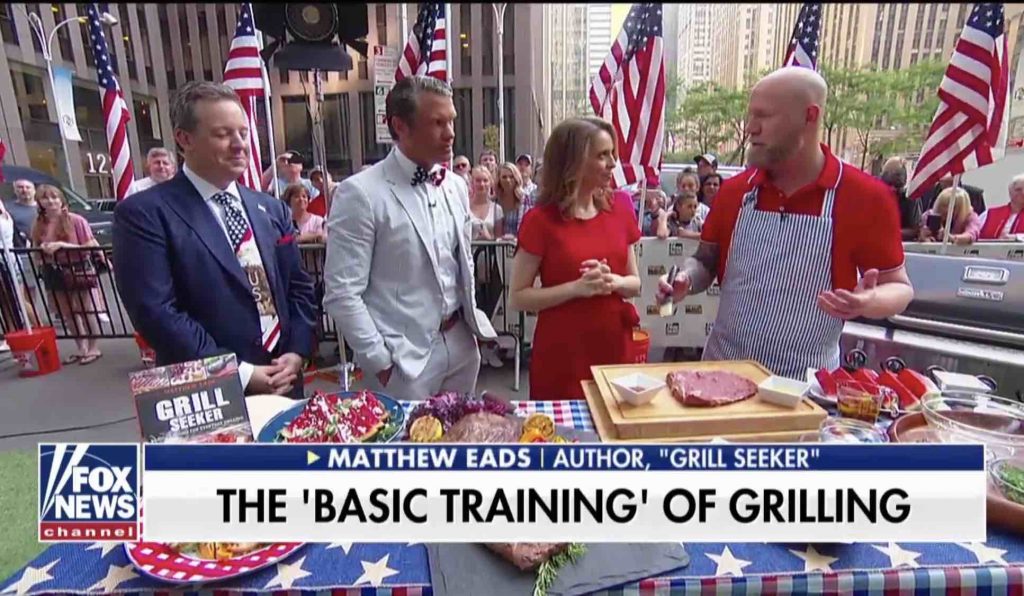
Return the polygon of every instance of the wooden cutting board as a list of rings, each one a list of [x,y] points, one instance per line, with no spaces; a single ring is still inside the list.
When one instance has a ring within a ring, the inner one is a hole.
[[[603,442],[610,443],[671,443],[694,442],[710,442],[717,436],[699,436],[645,439],[620,439],[604,405],[603,399],[596,383],[592,381],[582,381],[583,392],[589,406],[595,429]],[[758,432],[746,434],[729,435],[720,437],[731,442],[749,443],[798,442],[805,441],[809,438],[817,442],[817,431],[800,430],[771,433]]]
[[[658,392],[652,402],[639,406],[633,406],[622,401],[611,380],[639,372],[663,381],[669,372],[684,370],[720,370],[732,372],[759,384],[772,374],[761,365],[752,361],[701,362],[665,363],[595,366],[592,370],[603,405],[619,439],[644,439],[747,435],[753,433],[801,433],[816,430],[828,413],[807,397],[794,409],[763,401],[757,395],[744,401],[717,407],[703,407],[685,406],[673,397],[667,386]]]

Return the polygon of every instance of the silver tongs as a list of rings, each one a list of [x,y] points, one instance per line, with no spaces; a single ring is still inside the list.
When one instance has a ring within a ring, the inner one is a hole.
[[[664,318],[673,316],[675,310],[672,295],[670,293],[666,300],[660,304],[659,315]],[[673,264],[669,270],[667,277],[668,285],[673,285],[675,277],[676,277],[679,271],[679,267],[677,264]]]

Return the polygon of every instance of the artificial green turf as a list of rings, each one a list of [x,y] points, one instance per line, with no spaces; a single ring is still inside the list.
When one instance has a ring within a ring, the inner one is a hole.
[[[0,452],[0,513],[4,521],[4,531],[0,540],[0,582],[8,578],[47,547],[37,541],[37,513],[35,505],[37,497],[37,455],[35,450],[30,451],[12,451]]]

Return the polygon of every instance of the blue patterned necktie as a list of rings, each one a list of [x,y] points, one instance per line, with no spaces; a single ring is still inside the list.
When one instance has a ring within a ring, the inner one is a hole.
[[[212,200],[224,207],[225,223],[233,251],[237,252],[249,229],[249,225],[243,213],[237,198],[226,192],[219,192],[212,197]]]

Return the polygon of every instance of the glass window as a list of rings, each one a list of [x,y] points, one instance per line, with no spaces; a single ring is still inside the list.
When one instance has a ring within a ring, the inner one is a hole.
[[[379,3],[376,6],[376,24],[378,44],[381,45],[388,45],[387,13],[387,4]],[[399,5],[403,8],[404,8],[404,5]]]
[[[57,32],[57,36],[61,57],[68,62],[73,62],[73,50],[70,35],[70,28],[76,25],[72,23],[60,28]],[[51,4],[54,14],[55,24],[63,22],[67,17],[64,4]]]
[[[459,20],[460,68],[461,75],[471,76],[472,72],[472,54],[470,50],[471,5],[467,3],[459,4]]]
[[[485,76],[494,74],[494,47],[496,43],[495,26],[495,16],[493,8],[489,3],[479,5],[481,11],[482,29],[481,35],[482,49],[482,74]]]
[[[361,54],[358,54],[358,78],[361,80],[368,80],[368,72],[367,57]]]
[[[196,5],[199,27],[199,41],[204,80],[209,81],[214,80],[213,73],[213,65],[211,59],[209,29],[205,5]]]
[[[23,5],[26,11],[30,13],[35,13],[41,17],[44,5],[40,3],[27,3]],[[33,32],[30,36],[34,50],[37,54],[42,55],[42,47],[40,43],[38,35]]]
[[[455,141],[454,150],[455,154],[473,155],[473,134],[472,89],[468,88],[453,89],[453,100],[457,115],[455,122]]]
[[[929,8],[929,12],[927,28],[927,36],[925,42],[925,48],[932,48],[934,36],[935,21],[936,17],[937,5],[933,4]]]
[[[139,80],[138,71],[132,39],[128,32],[130,29],[129,22],[126,17],[121,24],[121,29],[122,37],[125,48],[126,58],[126,62],[128,69],[130,79]],[[110,42],[113,43],[112,37]]]
[[[346,175],[352,173],[352,168],[349,133],[348,125],[350,121],[348,94],[340,93],[324,95],[323,111],[327,166],[332,175],[342,174]]]
[[[143,62],[146,81],[150,84],[155,84],[151,50],[149,45],[150,41],[147,35],[142,35],[141,32],[149,31],[145,11],[145,5],[141,4],[136,4],[136,14],[141,43],[143,50]]]
[[[227,21],[227,7],[223,4],[217,4],[215,8],[217,17],[218,37],[219,35],[222,56],[221,57],[222,62],[226,63],[230,48],[233,30],[229,36]]]
[[[495,87],[487,87],[483,89],[483,126],[497,125],[497,96]]]
[[[133,99],[133,109],[136,126],[141,141],[158,139],[158,124],[155,120],[156,111],[150,108],[156,101],[135,95]]]
[[[95,64],[94,49],[89,38],[88,27],[87,25],[82,25],[77,28],[80,32],[82,42],[86,60],[87,66],[94,68]],[[86,4],[80,3],[76,5],[78,15],[83,17],[88,15],[88,5]]]
[[[303,96],[286,96],[282,98],[286,147],[297,150],[308,156],[312,156],[312,121],[308,110],[307,97]]]
[[[390,147],[386,144],[380,144],[376,142],[375,106],[373,92],[359,92],[360,116],[362,127],[363,164],[374,163],[387,156]]]
[[[16,45],[20,42],[17,33],[14,22],[13,4],[9,3],[0,3],[0,35],[4,42]]]
[[[80,129],[91,129],[101,131],[105,131],[105,123],[103,117],[102,103],[100,97],[98,89],[94,88],[88,88],[77,85],[73,85],[73,93],[77,123]]]
[[[157,9],[160,26],[164,60],[167,65],[167,80],[168,88],[171,92],[177,88],[177,84],[175,70],[173,67],[173,54],[171,38],[171,31],[169,25],[169,18],[167,4],[158,4]]]
[[[32,74],[25,72],[11,70],[11,78],[22,124],[27,130],[31,121],[49,122],[43,83],[43,74]]]
[[[504,15],[503,36],[503,67],[505,75],[514,75],[515,57],[514,51],[515,45],[515,33],[514,20],[515,4],[507,4]]]
[[[186,78],[190,78],[195,77],[195,69],[194,71],[191,49],[191,38],[187,15],[186,4],[181,4],[176,6],[177,10],[179,25],[179,32],[182,42],[182,62]]]

